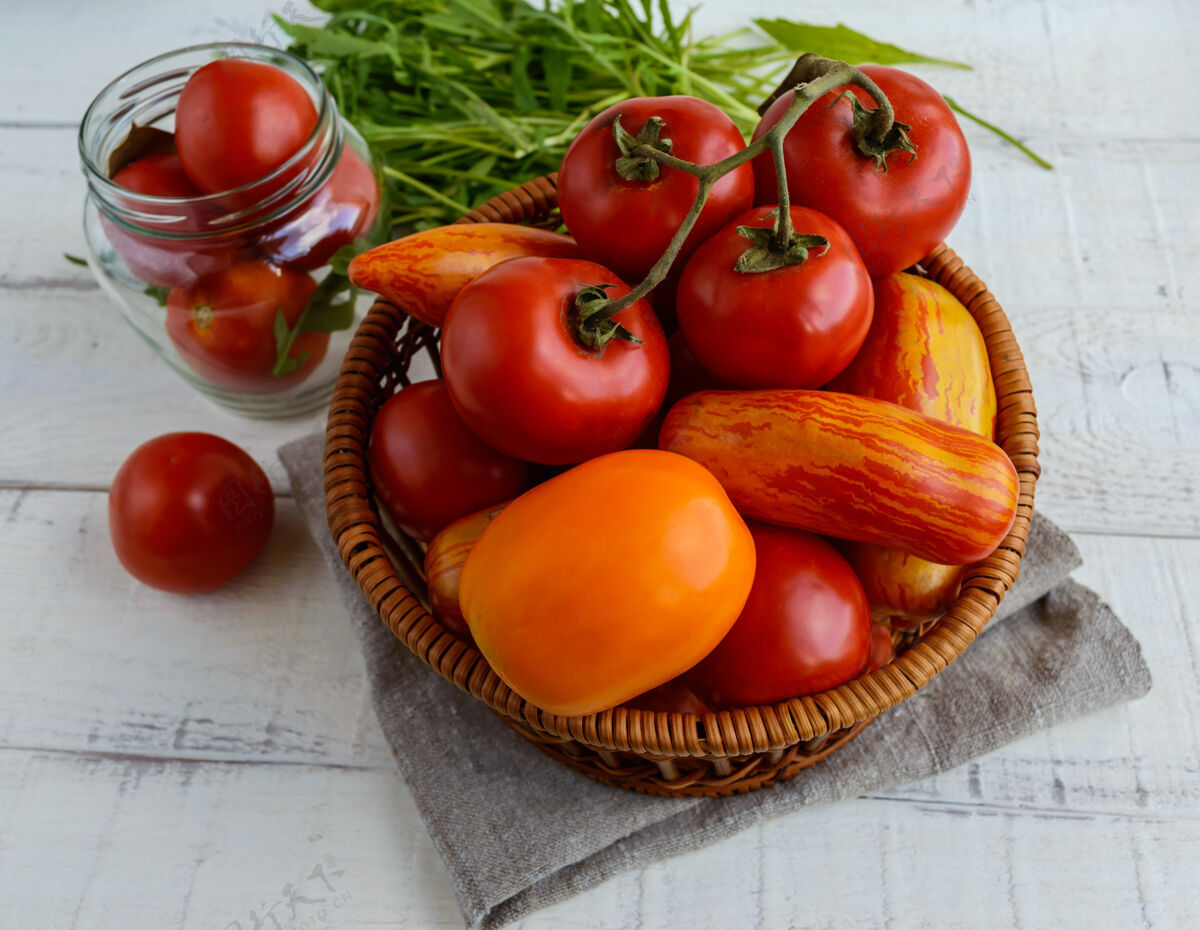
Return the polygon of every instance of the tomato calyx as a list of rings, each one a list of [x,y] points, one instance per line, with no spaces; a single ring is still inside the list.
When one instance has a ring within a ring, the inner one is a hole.
[[[608,343],[614,338],[636,344],[643,344],[643,340],[612,318],[618,310],[609,309],[616,303],[605,293],[614,284],[601,284],[585,286],[576,296],[568,316],[568,323],[573,335],[581,344],[602,354]]]
[[[910,127],[895,122],[893,108],[880,87],[862,71],[845,62],[810,53],[799,57],[791,71],[760,109],[763,113],[774,100],[789,92],[794,95],[781,117],[766,133],[742,149],[714,163],[701,165],[673,156],[662,146],[667,140],[657,139],[657,144],[641,144],[614,119],[613,130],[624,159],[622,167],[631,172],[651,169],[635,164],[647,160],[694,175],[698,182],[697,193],[690,209],[665,250],[642,281],[605,311],[607,317],[613,316],[645,296],[665,279],[697,221],[709,195],[719,179],[769,149],[775,164],[779,187],[778,203],[781,207],[781,219],[773,233],[779,251],[786,254],[793,247],[783,149],[783,141],[803,113],[816,101],[846,85],[861,87],[878,106],[865,114],[862,135],[868,148],[881,146],[886,171],[886,153],[905,145],[914,150],[906,134]],[[652,116],[639,133],[661,134],[662,126],[655,126]],[[588,346],[590,337],[583,336],[582,341]],[[800,247],[807,249],[814,246],[800,243]]]
[[[761,273],[804,263],[810,258],[810,249],[820,249],[817,255],[824,255],[831,246],[830,240],[821,235],[796,233],[791,225],[787,210],[778,207],[768,215],[776,220],[772,227],[765,227],[742,225],[737,227],[737,233],[753,244],[737,258],[735,270],[741,273]]]
[[[847,90],[841,93],[830,106],[834,106],[844,98],[849,99],[852,110],[854,125],[853,133],[856,147],[860,153],[876,160],[875,175],[887,174],[887,156],[894,151],[904,151],[910,153],[909,164],[917,158],[916,146],[908,136],[911,126],[901,122],[893,117],[890,124],[880,137],[876,117],[880,110],[866,108],[852,91]]]
[[[615,161],[615,169],[622,178],[629,181],[653,181],[659,176],[660,170],[657,161],[647,154],[634,154],[637,148],[645,146],[669,155],[673,147],[672,140],[661,135],[666,123],[661,117],[652,116],[647,119],[636,136],[625,130],[619,115],[614,118],[612,126],[614,138],[622,155]]]
[[[207,331],[212,325],[215,313],[214,309],[209,303],[203,303],[191,307],[191,313],[194,325],[197,331]]]

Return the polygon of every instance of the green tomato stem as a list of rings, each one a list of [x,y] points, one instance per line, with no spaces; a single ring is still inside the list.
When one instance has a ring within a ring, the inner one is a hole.
[[[626,295],[608,302],[601,310],[594,311],[589,318],[597,323],[616,315],[646,295],[664,280],[678,256],[684,242],[695,225],[713,187],[719,179],[770,148],[773,154],[779,188],[780,209],[776,220],[775,241],[784,249],[794,236],[790,215],[790,204],[787,192],[783,140],[799,118],[813,103],[830,91],[850,83],[866,91],[877,104],[869,134],[886,136],[895,120],[893,108],[878,85],[856,68],[844,62],[809,54],[801,57],[772,97],[777,98],[788,90],[795,90],[794,98],[778,122],[761,137],[737,152],[713,164],[697,165],[648,145],[639,145],[631,149],[630,156],[654,160],[661,166],[686,172],[698,178],[699,187],[691,208],[666,249],[643,280]]]

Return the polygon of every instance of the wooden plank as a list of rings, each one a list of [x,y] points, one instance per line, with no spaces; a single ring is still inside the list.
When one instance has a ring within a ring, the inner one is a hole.
[[[292,501],[280,498],[274,534],[262,556],[240,578],[214,593],[188,597],[155,591],[129,578],[115,558],[107,530],[106,494],[1,491],[0,502],[5,538],[20,544],[7,546],[0,572],[0,745],[150,756],[327,763],[344,766],[388,766],[391,760],[369,704],[359,644],[335,597],[333,585]]]
[[[461,927],[443,866],[423,831],[410,798],[394,771],[143,760],[46,752],[0,751],[0,897],[5,927],[174,927],[184,929],[274,927],[268,913],[283,927],[356,927],[412,925],[435,928]]]
[[[461,928],[447,876],[399,779],[391,772],[208,762],[144,761],[43,752],[0,751],[0,898],[11,926],[117,926],[248,929],[272,912],[284,926],[378,927]],[[969,806],[860,799],[782,817],[695,852],[622,875],[514,925],[529,930],[704,926],[870,928],[886,925],[908,928],[1004,926],[1186,927],[1200,919],[1200,895],[1193,877],[1200,841],[1196,818],[1038,811],[1010,805]],[[295,922],[290,924],[287,884],[297,896]]]
[[[272,12],[291,12],[293,17],[317,23],[320,15],[304,0],[210,0],[202,10],[184,5],[120,3],[95,4],[79,0],[56,0],[50,17],[46,7],[35,4],[13,5],[5,31],[0,34],[0,61],[5,62],[6,78],[13,90],[0,103],[0,124],[35,125],[56,124],[78,125],[89,103],[104,86],[128,69],[149,58],[177,48],[213,41],[249,41],[281,46],[283,38],[269,17]],[[46,43],[52,41],[59,67],[47,67]]]

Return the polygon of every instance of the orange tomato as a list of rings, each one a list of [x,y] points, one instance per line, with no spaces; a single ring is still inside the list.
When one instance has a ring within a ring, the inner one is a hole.
[[[554,714],[583,715],[610,708],[667,682],[699,661],[721,640],[737,618],[751,589],[756,554],[751,534],[713,474],[681,455],[655,450],[625,450],[594,458],[532,489],[507,506],[484,531],[468,557],[460,580],[460,606],[479,649],[499,676],[523,698]]]

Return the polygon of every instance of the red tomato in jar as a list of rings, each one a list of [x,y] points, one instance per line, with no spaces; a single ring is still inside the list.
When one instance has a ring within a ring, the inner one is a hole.
[[[178,156],[175,152],[159,152],[134,160],[118,171],[112,178],[113,183],[132,191],[150,196],[172,198],[189,198],[202,196],[202,192],[192,182],[183,169]]]
[[[832,546],[817,535],[749,521],[757,555],[754,582],[743,610],[726,636],[684,679],[704,704],[717,709],[773,703],[835,687],[862,673],[869,660],[871,645],[871,619],[866,596],[851,567]]]
[[[676,302],[681,329],[700,363],[719,378],[735,386],[751,388],[817,388],[831,380],[851,362],[866,337],[871,324],[874,301],[871,280],[850,237],[835,222],[814,210],[792,206],[790,213],[796,233],[824,236],[830,243],[827,251],[811,247],[804,262],[766,271],[743,272],[734,268],[740,256],[754,246],[737,229],[743,226],[771,228],[775,206],[760,206],[740,214],[698,249],[683,271]]]
[[[494,447],[516,457],[544,465],[572,464],[630,446],[654,416],[664,398],[670,370],[666,340],[651,307],[644,301],[635,302],[614,318],[642,342],[632,343],[614,338],[599,350],[585,346],[572,332],[571,317],[576,296],[589,285],[611,285],[606,296],[618,299],[631,289],[605,267],[582,260],[528,257],[504,262],[483,273],[460,292],[447,315],[442,337],[442,361],[451,400],[468,425]]]
[[[140,220],[146,231],[136,231],[100,212],[100,217],[106,238],[134,276],[148,285],[167,288],[185,286],[201,276],[225,269],[234,263],[240,251],[238,242],[229,237],[207,237],[199,235],[204,229],[204,217],[199,205],[174,203],[157,205],[139,198],[127,205],[144,216],[162,214],[162,222],[151,219]],[[203,196],[183,171],[178,156],[172,152],[161,152],[135,160],[113,175],[112,182],[143,197],[179,198],[199,198]],[[155,231],[191,235],[183,239],[155,235]]]
[[[263,394],[283,391],[303,381],[323,360],[329,341],[329,333],[308,332],[297,335],[286,356],[300,364],[294,370],[276,376],[278,349],[275,331],[276,316],[280,311],[289,328],[295,325],[317,286],[310,276],[261,261],[249,261],[201,278],[189,287],[171,289],[167,301],[166,330],[183,360],[198,374],[217,385],[246,393]]]
[[[265,232],[259,244],[265,254],[277,263],[301,271],[313,271],[327,264],[336,251],[366,234],[375,219],[379,203],[379,191],[375,176],[368,164],[347,144],[343,148],[339,162],[324,185],[313,196],[291,212],[291,218]]]
[[[110,487],[108,512],[110,533],[118,559],[130,574],[146,585],[174,593],[199,593],[215,589],[236,577],[254,560],[266,544],[274,521],[274,495],[264,472],[245,451],[218,436],[202,433],[173,433],[157,437],[138,447],[121,466]]]
[[[613,121],[620,116],[622,128],[636,138],[649,118],[656,115],[665,121],[660,138],[671,140],[671,155],[699,164],[714,163],[746,147],[740,132],[728,116],[711,103],[689,96],[638,97],[613,105],[594,117],[573,141],[564,156],[558,179],[558,199],[564,223],[587,257],[613,270],[623,279],[635,283],[641,280],[663,253],[691,207],[700,186],[697,178],[685,172],[660,166],[657,177],[651,180],[627,180],[617,171],[616,161],[623,156],[613,135]],[[718,180],[674,264],[678,269],[696,247],[720,228],[729,218],[752,206],[754,187],[753,170],[744,164]]]
[[[271,64],[235,58],[222,58],[200,67],[188,80],[180,94],[176,111],[176,145],[184,171],[197,187],[208,194],[231,190],[256,180],[280,167],[302,148],[317,124],[317,111],[306,89],[286,71]]]
[[[528,464],[497,451],[472,432],[455,410],[443,380],[432,380],[407,386],[385,401],[373,420],[368,454],[370,471],[376,492],[395,524],[415,539],[426,542],[453,521],[521,494],[528,484]]]
[[[899,149],[886,156],[886,171],[876,172],[876,159],[858,152],[853,134],[853,119],[850,101],[837,99],[848,88],[869,110],[875,108],[867,93],[858,87],[840,87],[809,106],[784,140],[788,188],[793,203],[818,209],[842,225],[854,241],[872,277],[880,277],[900,271],[920,261],[949,234],[965,207],[972,175],[968,147],[953,112],[935,89],[919,78],[899,69],[868,64],[859,69],[877,83],[893,107],[897,120],[912,127],[907,135],[916,148],[915,155]],[[772,203],[778,200],[775,170],[770,151],[754,158],[757,203]],[[790,92],[779,97],[765,113],[753,136],[756,140],[778,121],[795,95]]]

